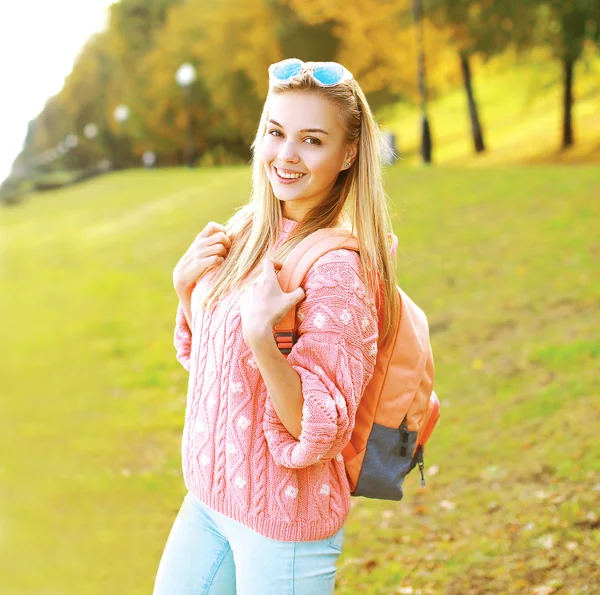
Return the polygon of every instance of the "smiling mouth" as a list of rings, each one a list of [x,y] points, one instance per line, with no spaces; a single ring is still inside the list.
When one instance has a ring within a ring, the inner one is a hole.
[[[276,175],[282,179],[289,180],[294,180],[299,179],[305,176],[306,174],[305,173],[297,172],[293,172],[287,173],[278,169],[277,167],[273,166],[274,172],[275,170]]]

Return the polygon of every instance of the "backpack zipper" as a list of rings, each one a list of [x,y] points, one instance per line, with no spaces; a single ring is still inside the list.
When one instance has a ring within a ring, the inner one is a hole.
[[[425,487],[426,485],[425,479],[424,476],[424,468],[423,451],[423,447],[424,446],[420,445],[417,448],[417,461],[418,465],[421,475],[421,487]]]

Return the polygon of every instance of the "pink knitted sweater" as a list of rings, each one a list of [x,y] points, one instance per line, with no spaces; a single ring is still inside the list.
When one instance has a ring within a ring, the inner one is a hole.
[[[194,289],[191,300],[192,332],[188,326],[180,303],[177,312],[174,339],[178,361],[190,372],[182,444],[183,475],[186,488],[208,506],[270,538],[286,541],[318,540],[331,536],[343,525],[350,508],[350,492],[341,451],[348,442],[354,426],[356,408],[373,373],[377,351],[378,327],[374,301],[366,299],[363,272],[358,253],[341,249],[328,252],[311,267],[304,280],[305,298],[297,308],[298,340],[286,360],[301,377],[303,395],[302,432],[298,439],[292,436],[278,418],[252,353],[243,338],[239,305],[234,290],[223,297],[212,313],[198,307],[212,275],[204,275]],[[278,242],[279,246],[298,223],[283,217]]]

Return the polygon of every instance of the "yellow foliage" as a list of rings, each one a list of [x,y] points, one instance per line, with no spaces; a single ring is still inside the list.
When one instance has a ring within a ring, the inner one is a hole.
[[[334,20],[338,23],[334,31],[341,42],[338,60],[351,70],[365,92],[370,93],[386,89],[416,101],[418,97],[417,58],[416,40],[410,0],[288,0],[294,9],[307,21],[314,24]],[[425,20],[424,35],[429,88],[445,88],[457,81],[458,73],[456,52],[451,43],[449,32],[437,29]]]

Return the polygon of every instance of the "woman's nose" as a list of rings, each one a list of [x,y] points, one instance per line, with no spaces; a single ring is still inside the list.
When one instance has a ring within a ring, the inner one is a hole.
[[[279,153],[279,158],[283,161],[294,163],[298,162],[299,160],[294,144],[288,140],[283,145]]]

